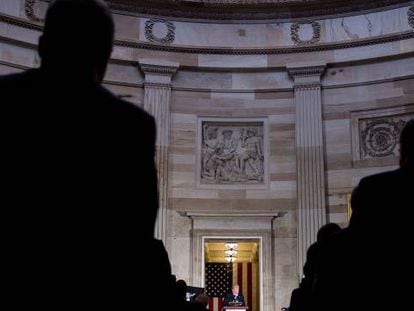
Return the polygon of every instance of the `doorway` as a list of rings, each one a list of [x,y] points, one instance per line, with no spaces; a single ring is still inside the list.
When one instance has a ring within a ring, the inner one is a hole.
[[[204,271],[203,270],[204,287],[209,297],[209,311],[221,311],[225,294],[231,292],[232,285],[239,285],[241,294],[243,294],[244,299],[249,311],[260,311],[261,257],[261,239],[255,238],[209,238],[205,237],[203,245]]]

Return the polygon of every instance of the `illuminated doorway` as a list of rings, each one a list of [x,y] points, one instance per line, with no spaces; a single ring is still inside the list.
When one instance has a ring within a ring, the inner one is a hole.
[[[204,241],[204,286],[210,298],[209,303],[209,311],[221,311],[223,300],[225,293],[230,292],[232,285],[238,284],[240,287],[240,293],[242,293],[249,311],[260,311],[260,240],[251,238],[240,238],[236,239],[232,238],[227,239],[223,238],[206,238]]]

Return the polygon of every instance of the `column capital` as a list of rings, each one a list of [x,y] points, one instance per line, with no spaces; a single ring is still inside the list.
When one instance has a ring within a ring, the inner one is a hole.
[[[314,63],[299,63],[287,64],[286,68],[287,68],[289,74],[294,78],[306,76],[316,76],[321,77],[324,73],[328,64],[321,62],[316,62]]]
[[[286,67],[289,74],[294,80],[295,87],[320,87],[321,78],[325,72],[327,66],[326,63],[316,62],[314,63],[302,63],[288,64]]]
[[[139,62],[139,67],[145,76],[145,85],[170,85],[172,80],[173,75],[176,73],[179,67],[179,63],[167,61],[156,59],[143,58],[138,60]]]

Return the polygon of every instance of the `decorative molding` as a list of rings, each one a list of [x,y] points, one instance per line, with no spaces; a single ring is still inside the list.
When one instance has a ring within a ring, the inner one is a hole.
[[[312,38],[308,40],[303,40],[300,38],[299,31],[302,25],[310,24],[305,22],[303,23],[295,23],[291,25],[291,39],[295,44],[300,45],[305,45],[318,43],[320,40],[321,28],[321,24],[316,21],[312,21],[311,25],[313,32]]]
[[[0,14],[0,22],[2,22],[13,25],[28,29],[39,31],[43,31],[43,25],[42,25],[28,21],[27,20],[12,16],[1,13]]]
[[[398,34],[387,36],[379,36],[368,39],[360,39],[353,41],[346,41],[335,43],[326,43],[310,45],[302,45],[289,47],[267,48],[262,49],[252,48],[242,48],[238,49],[230,48],[217,48],[195,47],[168,46],[164,46],[147,43],[116,40],[115,45],[131,48],[144,49],[168,52],[200,54],[234,55],[271,55],[280,54],[301,53],[350,48],[360,47],[386,43],[410,39],[414,38],[414,31],[406,31]]]
[[[249,0],[249,5],[235,5],[234,1],[229,0],[227,5],[218,1],[205,3],[192,3],[189,1],[146,1],[124,0],[112,0],[110,3],[112,9],[147,16],[157,16],[192,19],[232,21],[244,21],[283,20],[302,19],[311,17],[334,16],[350,14],[355,12],[364,13],[407,5],[411,1],[403,0],[379,0],[375,1],[361,0],[335,1],[314,1],[298,0],[304,4],[298,6],[298,1],[273,1],[267,0],[258,5]]]
[[[152,42],[154,42],[162,44],[170,44],[174,41],[175,37],[175,27],[174,23],[161,19],[150,19],[145,22],[145,35],[146,39]],[[167,29],[167,33],[164,38],[160,38],[154,35],[154,25],[156,24],[159,23],[164,24]]]
[[[214,48],[192,47],[167,46],[151,43],[120,40],[115,40],[115,46],[130,48],[170,52],[200,54],[234,55],[268,55],[313,52],[360,47],[412,39],[414,38],[414,32],[410,30],[398,34],[383,36],[378,36],[367,39],[360,39],[353,41],[349,41],[334,43],[328,43],[309,45],[302,45],[289,47],[269,48],[260,49],[254,48],[243,48],[239,49],[227,48]],[[0,22],[3,22],[21,27],[38,31],[42,31],[43,27],[42,25],[18,18],[0,13]],[[20,45],[25,43],[22,40]],[[15,42],[20,41],[16,39]]]
[[[9,37],[5,37],[1,35],[0,36],[0,41],[6,43],[7,43],[20,47],[27,48],[33,50],[37,50],[37,45],[33,43],[23,41],[16,39],[11,38]]]
[[[34,12],[34,6],[38,0],[25,0],[24,4],[25,14],[27,17],[29,19],[36,22],[42,22],[45,20],[37,16],[36,15]]]
[[[408,18],[408,22],[410,26],[410,27],[414,29],[414,6],[412,6],[412,8],[411,6],[407,12]]]
[[[397,160],[399,156],[399,139],[401,131],[407,121],[414,118],[414,105],[408,105],[390,108],[351,112],[352,151],[354,165],[361,166],[365,165],[368,166],[389,165],[389,160],[393,159]]]
[[[380,158],[390,156],[398,156],[398,147],[400,134],[407,121],[400,117],[390,117],[386,118],[380,118],[364,119],[360,120],[360,147],[361,145],[360,155],[361,159],[374,158]]]
[[[196,217],[220,217],[218,218],[227,217],[258,217],[273,218],[277,218],[285,216],[287,212],[264,211],[247,210],[242,212],[232,211],[227,211],[212,210],[208,211],[177,211],[178,214],[183,217],[187,217],[191,218]]]

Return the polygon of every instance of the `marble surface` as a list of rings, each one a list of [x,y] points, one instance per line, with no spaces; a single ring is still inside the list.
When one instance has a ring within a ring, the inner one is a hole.
[[[272,292],[266,294],[266,299],[271,300],[275,311],[287,305],[290,297],[290,292],[298,283],[298,224],[297,203],[296,124],[297,106],[294,100],[294,83],[286,68],[287,64],[299,64],[323,61],[329,65],[321,83],[323,149],[325,160],[327,219],[347,226],[347,196],[364,176],[395,168],[399,159],[373,159],[368,161],[353,161],[352,115],[363,112],[374,117],[374,111],[408,110],[414,104],[414,38],[378,44],[319,51],[248,55],[227,55],[154,50],[134,47],[115,46],[103,84],[116,94],[138,106],[144,106],[144,76],[138,67],[140,60],[149,58],[159,63],[174,62],[179,68],[171,83],[170,143],[168,151],[167,228],[166,246],[172,263],[173,273],[189,282],[193,276],[193,267],[201,258],[192,258],[191,219],[180,216],[178,212],[199,211],[239,213],[258,211],[279,212],[285,215],[273,222],[273,250],[265,254],[274,258],[274,274],[263,280],[265,286],[273,286]],[[197,186],[196,179],[199,133],[198,122],[199,118],[224,118],[228,120],[261,118],[267,120],[268,184],[264,189],[232,188],[203,189]],[[296,47],[291,39],[292,22],[235,24],[193,23],[175,21],[175,39],[169,46],[183,46],[204,47],[226,46],[237,52],[238,48]],[[368,14],[318,20],[321,27],[320,43],[348,42],[410,31],[407,21],[407,7]],[[39,31],[0,20],[0,74],[15,72],[40,65],[36,49]],[[135,42],[158,43],[148,42],[145,36],[145,17],[115,15],[117,39]],[[228,220],[198,222],[200,230],[210,230],[225,235],[234,235],[234,231],[254,230],[255,222],[243,220],[237,221]],[[20,5],[22,1],[0,1],[0,12],[27,19]],[[307,23],[301,25],[298,32],[300,39],[309,40],[313,31]],[[256,226],[268,230],[270,225],[259,220]],[[153,29],[158,36],[163,36],[163,28],[158,26]]]

